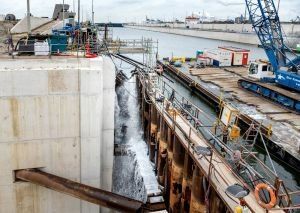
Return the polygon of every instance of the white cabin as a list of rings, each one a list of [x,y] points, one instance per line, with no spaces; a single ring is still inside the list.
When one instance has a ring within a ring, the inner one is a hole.
[[[269,78],[274,78],[275,76],[273,71],[272,68],[271,64],[264,62],[252,62],[250,65],[249,69],[248,76],[256,79]]]

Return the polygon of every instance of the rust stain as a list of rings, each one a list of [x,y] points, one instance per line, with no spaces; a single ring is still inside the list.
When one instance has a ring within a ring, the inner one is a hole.
[[[19,111],[18,113],[19,107],[18,100],[14,98],[13,98],[11,99],[10,100],[10,109],[12,117],[12,121],[13,133],[14,137],[19,137],[20,132],[19,123]]]
[[[53,92],[57,92],[66,91],[67,88],[64,81],[64,76],[62,72],[60,71],[49,71],[48,78],[48,83],[49,91]]]

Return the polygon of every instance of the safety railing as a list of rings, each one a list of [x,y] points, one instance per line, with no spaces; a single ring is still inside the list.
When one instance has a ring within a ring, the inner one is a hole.
[[[46,41],[38,42],[35,40],[20,40],[14,47],[10,44],[3,45],[3,48],[0,50],[2,54],[8,54],[12,56],[12,57],[16,56],[27,55],[42,56],[46,56],[50,57],[55,55],[58,56],[64,55],[62,56],[88,56],[94,54],[98,55],[101,51],[101,45],[104,45],[100,41],[96,40],[90,41],[76,41],[65,43],[50,43]]]
[[[165,101],[190,122],[190,133],[193,129],[198,132],[199,136],[203,137],[210,143],[207,145],[214,149],[223,158],[222,162],[226,164],[229,170],[233,172],[237,179],[239,180],[252,191],[256,190],[256,186],[260,183],[263,183],[267,185],[275,192],[280,208],[273,208],[283,210],[296,209],[300,208],[299,204],[291,206],[292,204],[292,196],[299,195],[300,191],[293,191],[287,188],[282,180],[279,179],[278,175],[256,156],[257,155],[246,147],[242,137],[236,142],[231,147],[231,143],[224,143],[222,140],[222,130],[220,126],[214,126],[215,120],[211,119],[206,113],[187,99],[179,94],[178,92],[167,83],[158,77],[155,84],[149,80],[150,76],[145,76],[141,71],[138,76],[148,94],[154,101],[156,105],[161,105],[163,111],[165,111]],[[246,154],[235,162],[232,157],[235,153],[237,146],[235,145],[239,143],[238,147],[242,153]],[[270,195],[266,193],[263,193],[264,202],[270,201]],[[167,113],[175,126],[174,117],[171,116]],[[189,140],[189,147],[192,147],[193,142]],[[190,139],[190,135],[185,135],[186,139]],[[176,127],[180,130],[180,125]],[[215,128],[213,133],[212,128]]]
[[[155,41],[151,39],[147,39],[143,38],[141,39],[117,39],[109,41],[106,42],[107,45],[109,49],[115,51],[113,52],[118,53],[122,50],[121,49],[133,50],[137,50],[140,52],[152,54],[151,53],[157,52],[158,45],[158,41]]]

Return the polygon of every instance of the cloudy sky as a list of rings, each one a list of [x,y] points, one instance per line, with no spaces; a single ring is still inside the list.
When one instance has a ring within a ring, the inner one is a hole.
[[[245,8],[245,4],[244,0],[94,0],[95,14],[95,22],[104,22],[108,21],[116,22],[135,21],[139,22],[145,19],[146,15],[150,18],[158,18],[164,20],[172,20],[173,18],[184,19],[185,16],[195,12],[204,11],[212,16],[220,18],[232,18],[244,13]],[[19,19],[25,16],[26,8],[26,0],[0,0],[1,4],[0,9],[0,14],[15,13]],[[46,16],[51,17],[55,3],[62,3],[62,0],[31,0],[31,13],[35,16]],[[280,9],[280,14],[281,20],[288,21],[295,18],[300,15],[300,0],[281,0]],[[83,8],[83,15],[84,19],[91,19],[91,4],[92,0],[81,0],[81,4]],[[73,0],[65,0],[65,4],[70,4],[73,9]],[[76,3],[79,0],[75,0]],[[278,0],[275,0],[276,4]]]

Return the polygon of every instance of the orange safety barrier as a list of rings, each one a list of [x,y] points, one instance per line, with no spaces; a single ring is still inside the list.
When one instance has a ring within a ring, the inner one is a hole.
[[[93,53],[91,53],[91,51],[89,43],[87,43],[86,46],[86,53],[85,57],[88,58],[93,58],[97,57],[97,54]]]

